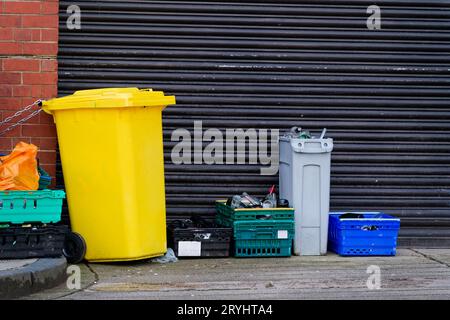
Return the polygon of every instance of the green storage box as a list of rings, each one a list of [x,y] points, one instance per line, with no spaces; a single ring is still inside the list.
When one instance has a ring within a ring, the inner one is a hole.
[[[234,241],[234,255],[238,257],[286,257],[291,256],[292,246],[295,231],[294,222],[294,208],[266,208],[244,209],[234,209],[227,205],[225,200],[218,200],[216,203],[216,222],[220,225],[228,227],[233,227]]]
[[[0,224],[7,223],[15,224],[32,223],[58,223],[61,219],[62,204],[65,197],[65,192],[61,190],[39,190],[37,191],[0,191]]]
[[[234,252],[236,257],[272,257],[291,256],[292,242],[294,235],[294,221],[260,220],[248,221],[234,221],[234,232],[235,245]]]
[[[291,256],[292,248],[292,240],[261,239],[253,240],[245,240],[236,239],[234,252],[236,257],[287,257]]]

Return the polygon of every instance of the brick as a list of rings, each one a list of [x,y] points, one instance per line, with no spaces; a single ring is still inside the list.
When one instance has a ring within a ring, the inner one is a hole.
[[[56,83],[53,85],[44,85],[42,86],[41,97],[44,99],[48,99],[53,98],[57,96],[57,88]]]
[[[39,147],[39,150],[44,151],[55,151],[56,149],[57,143],[57,139],[55,138],[31,138],[30,137],[31,141],[30,143],[34,144]]]
[[[1,152],[4,154],[6,154],[12,150],[12,140],[13,139],[9,138],[0,137],[0,149],[3,150],[10,150],[6,152]]]
[[[33,42],[29,42],[31,43],[26,43],[23,47],[23,54],[28,55],[56,55],[58,50],[57,43],[49,43]]]
[[[41,12],[41,6],[40,2],[21,1],[15,2],[11,2],[7,1],[4,5],[4,13],[28,14],[37,14]]]
[[[50,72],[57,71],[58,64],[57,63],[56,59],[42,59],[41,62],[41,71],[46,72]]]
[[[4,28],[0,29],[0,40],[12,40],[14,39],[14,35],[13,30],[12,28]]]
[[[42,72],[40,73],[23,73],[23,83],[26,84],[44,84],[42,85],[49,84],[56,84],[57,82],[57,73],[55,72]]]
[[[3,114],[3,119],[7,117],[12,116],[18,110],[12,110],[10,111],[4,111]],[[25,122],[28,124],[34,123],[35,124],[39,124],[39,117],[34,117]],[[27,112],[16,118],[11,121],[11,124],[16,122],[26,116],[30,114],[30,112]],[[26,105],[25,102],[23,105],[21,104],[22,105],[18,108],[16,109],[20,109]],[[35,110],[34,108],[33,111]]]
[[[30,85],[19,85],[21,86],[16,86],[12,87],[12,96],[17,97],[31,97],[32,95],[32,86]]]
[[[28,16],[22,16],[22,27],[39,28],[57,28],[58,26],[58,16],[56,15],[40,16],[42,15],[32,15]]]
[[[11,138],[12,140],[12,146],[16,146],[18,143],[23,142],[28,143],[28,144],[32,143],[31,138],[25,137],[15,137]]]
[[[17,15],[6,15],[2,14],[1,16],[0,14],[0,27],[21,27],[21,16]]]
[[[41,34],[41,41],[47,41],[58,42],[58,29],[54,28],[56,29],[44,29],[40,30]]]
[[[47,164],[52,164],[56,162],[56,152],[54,151],[43,151],[39,150],[38,153],[37,158],[39,159],[39,163],[44,165]]]
[[[21,107],[22,100],[17,98],[12,98],[0,98],[0,109],[7,110],[12,110],[17,109]],[[3,114],[4,116],[4,113]]]
[[[36,98],[42,98],[42,86],[40,85],[33,85],[31,91],[31,97]]]
[[[31,31],[30,29],[15,29],[14,34],[14,39],[17,41],[30,41],[32,40],[32,36]]]
[[[7,85],[1,85],[0,88],[0,97],[12,97],[13,95],[13,86],[9,85],[5,84]]]
[[[36,59],[15,58],[11,58],[9,59],[5,59],[3,62],[3,70],[6,71],[34,71],[36,72],[40,70],[40,60]]]
[[[32,29],[31,31],[32,41],[36,42],[41,41],[41,30],[39,29]]]
[[[23,99],[22,97],[22,102],[23,106],[29,105],[33,103],[38,99],[34,97],[24,97]],[[37,108],[36,106],[35,108]]]
[[[0,72],[0,84],[20,84],[22,79],[22,75],[20,73],[4,72]]]
[[[21,129],[19,125],[18,127],[16,127],[10,131],[2,134],[2,137],[17,137],[21,135]],[[3,128],[1,130],[8,128],[7,126],[3,126]],[[7,152],[11,152],[11,148],[10,150]]]
[[[59,11],[59,6],[57,1],[53,2],[46,1],[41,3],[41,7],[40,10],[41,14],[47,15],[48,14],[58,15]]]
[[[41,112],[39,116],[39,123],[44,124],[53,124],[54,122],[53,116],[50,115],[44,112]]]
[[[40,30],[31,29],[15,28],[13,30],[13,39],[16,41],[29,41],[33,40],[33,34],[38,34],[38,38],[37,41],[40,41]]]
[[[56,135],[56,129],[54,125],[40,124],[26,124],[22,126],[22,136],[27,137],[55,137]]]
[[[18,55],[22,54],[23,46],[23,44],[22,43],[14,42],[0,42],[0,55]]]

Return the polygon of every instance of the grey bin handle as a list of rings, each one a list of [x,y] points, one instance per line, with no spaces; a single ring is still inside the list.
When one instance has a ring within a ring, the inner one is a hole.
[[[331,152],[333,149],[333,144],[332,139],[318,140],[320,139],[292,139],[290,142],[293,151],[300,153],[324,153]],[[312,147],[311,146],[312,144],[316,145]],[[306,145],[310,145],[307,148]]]

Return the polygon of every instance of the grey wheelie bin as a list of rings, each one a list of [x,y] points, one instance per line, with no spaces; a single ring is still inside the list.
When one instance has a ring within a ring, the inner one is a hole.
[[[294,255],[324,255],[327,251],[330,181],[330,174],[331,152],[333,148],[333,140],[329,138],[294,138],[290,136],[280,137],[280,172],[279,177],[280,197],[288,200],[291,206],[295,208],[295,228]]]

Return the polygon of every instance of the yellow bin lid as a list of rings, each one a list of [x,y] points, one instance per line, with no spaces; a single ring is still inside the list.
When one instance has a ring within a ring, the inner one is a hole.
[[[42,107],[44,111],[51,114],[53,111],[80,108],[112,108],[135,107],[164,107],[168,105],[175,104],[175,96],[164,96],[164,92],[160,91],[152,91],[152,89],[141,89],[130,87],[126,88],[109,88],[85,90],[76,91],[74,94],[60,98],[57,98],[42,102]]]

